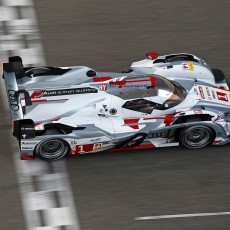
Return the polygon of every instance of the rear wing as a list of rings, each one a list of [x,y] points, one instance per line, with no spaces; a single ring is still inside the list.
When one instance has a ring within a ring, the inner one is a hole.
[[[29,93],[26,90],[22,89],[19,90],[18,87],[17,80],[23,77],[24,77],[24,71],[21,57],[17,56],[13,57],[9,57],[9,62],[7,63],[3,63],[3,78],[5,81],[6,90],[9,103],[12,121],[13,120],[23,119],[23,115],[25,111],[27,105],[32,105],[32,101],[31,101]],[[22,105],[20,98],[24,98],[24,102]]]
[[[28,119],[24,119],[24,114],[26,109],[26,105],[31,105],[32,103],[29,94],[26,90],[20,90],[18,89],[17,80],[24,76],[24,74],[22,60],[20,57],[10,57],[8,63],[3,63],[3,76],[2,76],[5,82],[5,85],[9,104],[12,121],[13,134],[16,138],[20,140],[22,138],[29,138],[34,137],[35,133],[34,128],[34,123],[32,120]],[[23,97],[25,101],[24,105],[21,104],[20,96],[21,97],[22,96]]]
[[[5,85],[8,99],[11,115],[12,120],[24,119],[23,118],[23,112],[22,107],[17,94],[18,90],[17,80],[16,75],[14,64],[14,62],[11,62],[7,63],[3,63],[3,78],[5,82]]]

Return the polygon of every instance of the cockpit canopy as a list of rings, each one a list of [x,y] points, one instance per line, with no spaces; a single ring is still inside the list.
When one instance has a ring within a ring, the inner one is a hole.
[[[174,82],[160,76],[154,75],[154,78],[156,82],[154,86],[141,89],[130,90],[126,90],[125,92],[114,94],[117,96],[125,100],[127,100],[122,107],[131,110],[144,113],[151,114],[153,109],[160,110],[165,110],[174,107],[179,104],[184,100],[186,96],[186,92],[181,86]],[[154,98],[158,97],[161,99],[162,103],[155,102]],[[125,79],[137,79],[137,76],[130,76]]]

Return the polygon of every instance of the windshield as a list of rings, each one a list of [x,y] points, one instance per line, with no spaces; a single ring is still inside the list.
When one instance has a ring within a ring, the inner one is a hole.
[[[174,87],[172,82],[166,79],[159,76],[154,76],[156,80],[156,87],[161,90],[164,90],[169,92],[173,92],[173,87]]]
[[[161,77],[157,75],[156,80],[157,82],[156,87],[158,88],[158,92],[162,91],[166,91],[172,94],[171,95],[162,105],[159,105],[157,106],[153,109],[163,110],[168,109],[174,107],[179,104],[184,100],[186,96],[186,92],[183,87],[182,87],[177,83]]]
[[[155,86],[151,86],[148,81],[149,81],[149,76],[145,76],[145,77],[137,75],[138,76],[129,76],[124,79],[129,80],[131,84],[128,84],[122,87],[110,87],[110,93],[127,101],[125,103],[122,107],[127,109],[150,114],[154,109],[159,110],[165,110],[173,107],[181,103],[186,97],[186,93],[184,89],[178,84],[163,77],[156,75],[152,76],[156,82]],[[162,104],[159,104],[159,100],[155,101],[154,100],[156,97],[160,99],[164,97],[168,99]],[[135,82],[130,80],[135,80]]]

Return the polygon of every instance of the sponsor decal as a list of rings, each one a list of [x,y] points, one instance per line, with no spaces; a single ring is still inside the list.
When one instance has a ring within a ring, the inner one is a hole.
[[[210,92],[208,87],[206,87],[206,91],[208,96],[211,96]]]
[[[27,124],[22,124],[24,125],[20,127],[21,135],[22,138],[25,139],[34,138],[35,136],[35,127],[33,125]]]
[[[185,63],[180,64],[182,65],[182,69],[185,70],[195,71],[194,70],[194,66],[193,62],[189,62]]]
[[[21,150],[33,150],[35,148],[32,146],[23,146],[22,145]]]
[[[39,141],[21,141],[21,145],[36,145],[38,142]]]
[[[212,100],[211,94],[209,88],[207,86],[206,89],[207,95],[209,100]]]
[[[21,150],[33,150],[37,144],[38,143],[40,142],[38,141],[21,141]]]
[[[107,85],[105,84],[101,84],[103,85],[99,85],[99,90],[102,91],[106,91],[107,89]]]
[[[217,96],[218,100],[219,100],[223,101],[228,102],[228,98],[226,93],[216,91],[218,92],[216,92]]]
[[[215,93],[216,92],[212,91],[211,90],[213,98],[216,99]]]
[[[99,144],[94,144],[93,149],[93,151],[99,151],[103,149],[103,144],[101,143],[97,143]]]
[[[182,63],[181,66],[182,64],[182,69],[185,70],[189,70],[188,65],[188,63]]]
[[[94,88],[86,87],[84,88],[76,88],[68,89],[52,90],[47,90],[43,95],[43,97],[55,96],[68,95],[81,94],[94,93],[98,93],[98,90]]]
[[[194,71],[194,64],[191,62],[189,62],[188,65],[189,65],[189,69],[190,71]]]
[[[33,127],[21,127],[21,130],[31,131],[32,129],[32,131],[36,129]]]
[[[101,139],[101,137],[99,137],[97,138],[91,139],[91,143],[92,142],[100,141]]]
[[[149,133],[148,135],[148,138],[164,138],[168,137],[168,131],[164,131],[162,132]]]
[[[8,94],[10,106],[13,111],[16,112],[19,110],[19,104],[17,98],[15,96],[15,90],[8,90]]]
[[[204,93],[202,88],[203,87],[199,86],[198,87],[200,94],[201,98],[204,99],[205,99]]]

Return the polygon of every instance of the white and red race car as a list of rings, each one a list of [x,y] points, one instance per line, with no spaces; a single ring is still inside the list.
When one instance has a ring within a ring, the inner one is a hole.
[[[60,159],[67,154],[74,155],[110,150],[139,149],[182,145],[189,148],[197,149],[210,144],[219,145],[228,143],[230,134],[229,128],[230,118],[230,93],[223,74],[219,71],[212,71],[202,59],[190,54],[177,54],[160,56],[150,51],[147,59],[132,64],[129,71],[120,73],[97,72],[88,67],[36,67],[24,68],[20,57],[10,57],[8,63],[3,64],[3,77],[5,81],[13,123],[13,133],[19,142],[21,159],[35,159],[35,157],[50,161]]]

